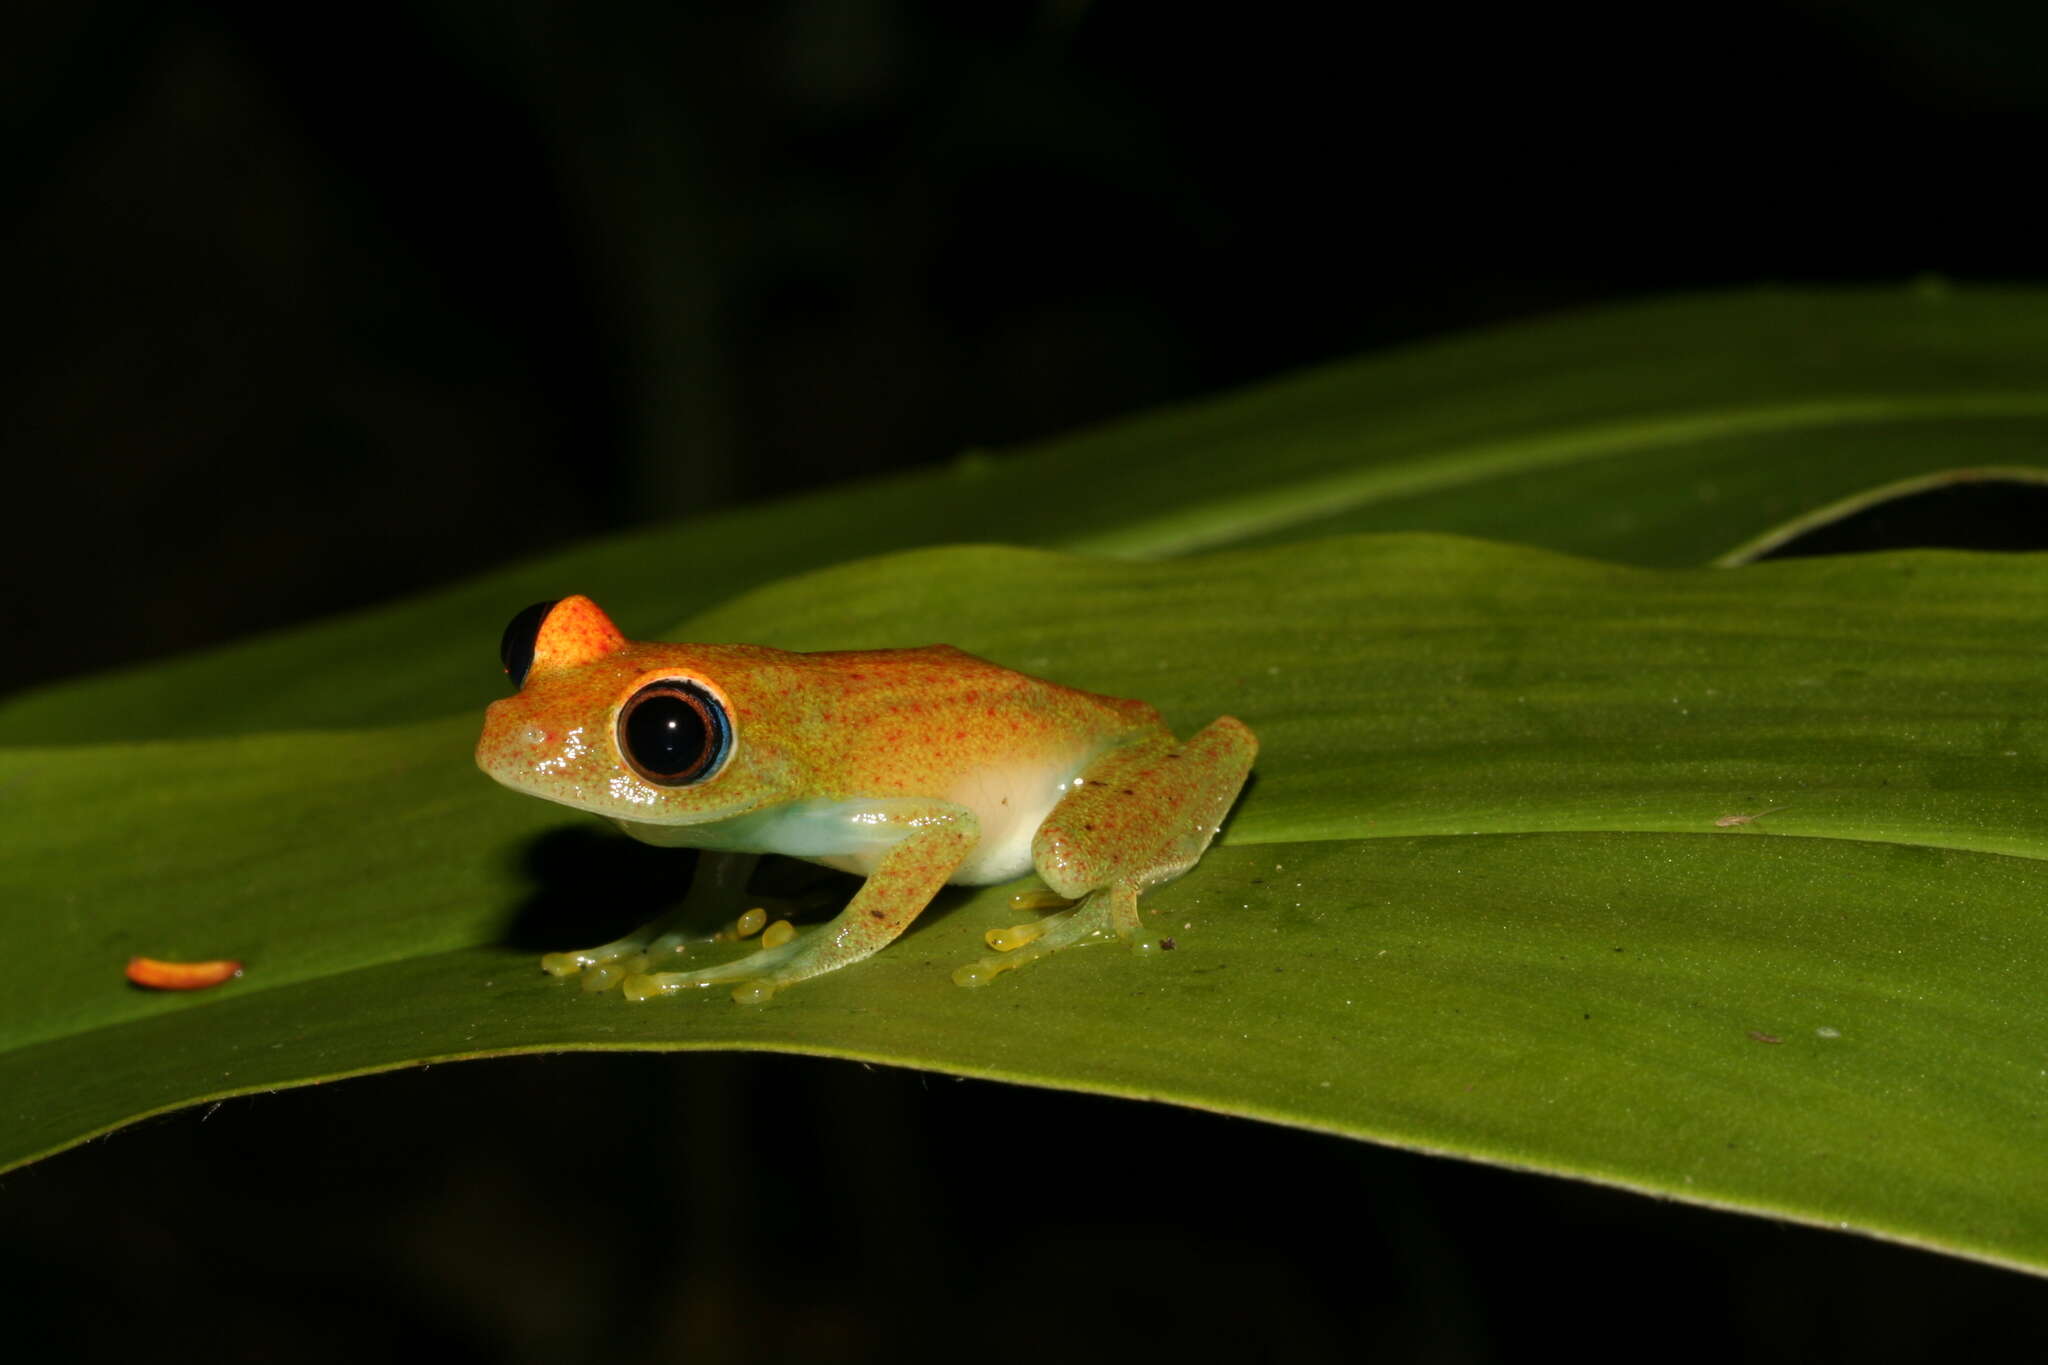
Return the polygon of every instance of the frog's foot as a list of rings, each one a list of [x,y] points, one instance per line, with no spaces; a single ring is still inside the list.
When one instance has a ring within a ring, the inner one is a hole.
[[[1015,894],[1010,899],[1010,908],[1020,912],[1045,909],[1065,909],[1076,905],[1078,898],[1062,896],[1048,889],[1042,888]]]
[[[1143,952],[1157,946],[1138,937],[1142,926],[1137,911],[1138,889],[1131,885],[1117,885],[1094,891],[1071,908],[1032,922],[988,931],[984,940],[999,953],[956,968],[951,977],[958,986],[984,986],[1001,973],[1025,966],[1062,949],[1101,940],[1111,935]]]
[[[706,852],[700,856],[697,874],[682,902],[632,933],[596,947],[543,955],[541,969],[555,977],[581,976],[584,991],[601,992],[621,984],[626,977],[673,964],[694,943],[734,939],[759,931],[767,915],[762,909],[740,913],[749,903],[748,884],[760,855]],[[734,915],[724,930],[711,934],[678,927],[718,922]]]
[[[628,976],[648,971],[651,965],[670,962],[687,952],[690,942],[703,942],[714,936],[676,932],[656,933],[657,926],[650,926],[612,942],[590,948],[543,955],[541,969],[555,978],[581,974],[581,986],[585,992],[604,992],[622,983]]]
[[[693,971],[639,973],[625,980],[625,994],[630,1001],[728,982],[738,983],[732,994],[736,1003],[763,1004],[782,988],[865,959],[896,939],[958,868],[979,839],[979,824],[972,811],[941,801],[893,801],[881,816],[895,820],[905,832],[881,857],[855,896],[830,923],[800,938],[785,920],[766,927],[760,950],[748,956]]]
[[[658,926],[648,926],[633,934],[598,947],[543,955],[542,969],[557,978],[581,973],[583,991],[601,993],[621,984],[629,977],[656,971],[688,953],[691,943],[728,943],[741,941],[768,930],[763,936],[765,946],[774,946],[795,933],[786,919],[769,927],[767,910],[757,906],[741,913],[735,921],[709,934],[680,931],[656,932]]]
[[[582,986],[587,991],[603,991],[617,984],[632,972],[644,970],[650,947],[657,941],[651,929],[644,929],[608,943],[585,949],[545,954],[541,960],[542,971],[557,978],[582,974]]]
[[[808,959],[816,956],[812,940],[798,940],[793,924],[781,919],[763,931],[759,950],[725,963],[687,971],[647,972],[643,967],[624,976],[623,993],[628,1000],[637,1002],[660,996],[736,981],[732,996],[737,1003],[758,1004],[770,1000],[781,987],[818,973]]]

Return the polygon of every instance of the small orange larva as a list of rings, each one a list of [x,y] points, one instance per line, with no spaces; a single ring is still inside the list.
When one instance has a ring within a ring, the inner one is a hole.
[[[142,956],[130,957],[126,970],[127,979],[135,985],[157,990],[193,990],[213,987],[242,974],[243,963],[233,960],[217,960],[194,962],[177,962],[160,960]]]

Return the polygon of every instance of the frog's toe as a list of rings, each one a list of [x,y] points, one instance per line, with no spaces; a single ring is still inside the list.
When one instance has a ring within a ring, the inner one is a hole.
[[[977,987],[987,985],[1004,972],[1025,964],[1030,959],[1021,959],[1013,956],[984,958],[956,967],[951,974],[951,979],[956,985],[964,987]]]
[[[951,975],[956,984],[969,987],[985,985],[1004,972],[1017,969],[1068,947],[1096,941],[1111,935],[1140,948],[1152,946],[1136,939],[1140,924],[1137,914],[1137,888],[1129,886],[1112,886],[1090,894],[1070,909],[1024,924],[989,930],[984,940],[1000,954],[960,966]]]
[[[1008,948],[996,941],[998,931],[991,931],[987,938],[999,951],[999,955],[979,959],[956,968],[951,975],[955,984],[968,987],[987,985],[1001,974],[1030,964],[1064,947],[1084,940],[1077,937],[1063,936],[1056,938],[1043,933]]]
[[[600,993],[618,986],[628,977],[645,972],[648,966],[647,954],[636,954],[629,957],[602,962],[585,969],[581,978],[581,990],[590,993]]]
[[[808,974],[793,970],[803,940],[794,938],[793,927],[782,921],[771,945],[731,961],[688,971],[666,972],[636,972],[626,976],[622,984],[625,997],[634,1002],[727,983],[739,983],[732,996],[740,1003],[763,1003],[782,987]]]
[[[558,978],[581,975],[583,990],[600,993],[618,985],[628,976],[647,972],[653,967],[670,964],[688,953],[691,943],[704,941],[705,936],[682,930],[657,932],[657,925],[650,925],[632,934],[595,947],[544,954],[540,964],[544,972]]]
[[[721,983],[718,979],[679,981],[674,978],[689,976],[694,977],[697,973],[642,973],[627,977],[623,984],[623,994],[628,1000],[637,1002],[692,987],[706,987]],[[740,980],[730,993],[733,1001],[740,1004],[766,1004],[779,990],[784,983],[773,975]]]
[[[1077,904],[1077,898],[1059,895],[1048,888],[1040,888],[1014,894],[1010,899],[1010,907],[1014,910],[1023,911],[1043,909],[1067,909]]]
[[[582,951],[544,954],[540,962],[541,968],[547,974],[558,978],[576,975],[588,966],[595,965],[597,959],[587,957]]]
[[[1052,916],[1028,923],[1001,928],[989,929],[983,937],[988,946],[1000,952],[1012,952],[1034,942],[1045,934],[1049,921],[1059,918]]]
[[[1020,911],[1057,908],[1059,912],[1029,922],[985,931],[984,941],[997,952],[1010,953],[1038,940],[1049,931],[1070,920],[1080,904],[1075,898],[1065,897],[1044,888],[1012,895],[1009,908]]]
[[[781,983],[769,976],[740,982],[730,994],[735,1003],[745,1005],[758,1005],[767,1003],[780,988]]]
[[[565,977],[645,956],[650,947],[650,936],[645,930],[608,943],[589,948],[546,954],[542,956],[540,964],[543,971],[552,976]]]

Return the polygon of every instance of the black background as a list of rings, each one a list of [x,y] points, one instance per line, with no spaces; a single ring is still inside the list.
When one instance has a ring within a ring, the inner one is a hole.
[[[444,1],[319,11],[260,4],[84,3],[12,16],[0,63],[8,184],[5,357],[8,688],[171,652],[378,601],[609,530],[1045,435],[1400,340],[1649,292],[1778,281],[2039,280],[2048,10],[2028,4],[1737,0],[1711,7],[1195,7],[1112,3],[565,5]],[[27,1358],[353,1359],[422,1349],[446,1360],[840,1358],[1158,1351],[1457,1360],[1690,1345],[1736,1359],[1906,1359],[2048,1345],[2048,1293],[2034,1280],[1854,1239],[1178,1111],[795,1059],[615,1057],[484,1063],[225,1104],[119,1134],[0,1182],[0,1299]]]

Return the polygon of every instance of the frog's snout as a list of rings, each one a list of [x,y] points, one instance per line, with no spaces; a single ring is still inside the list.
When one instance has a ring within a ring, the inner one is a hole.
[[[491,702],[486,709],[485,723],[475,751],[475,759],[480,769],[502,782],[529,762],[534,748],[545,743],[549,736],[544,728],[519,715],[516,697]]]

